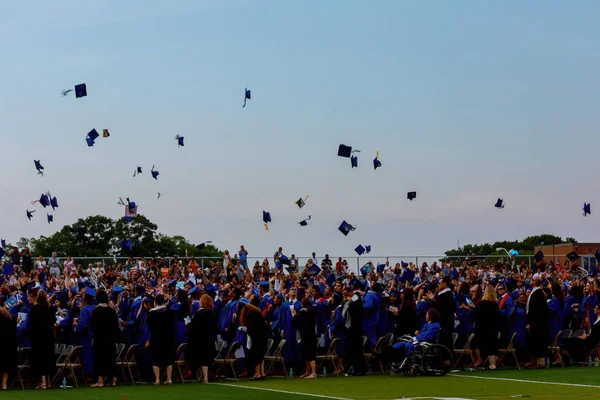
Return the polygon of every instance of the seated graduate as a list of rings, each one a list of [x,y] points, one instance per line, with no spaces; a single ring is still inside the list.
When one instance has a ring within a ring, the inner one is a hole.
[[[435,343],[437,340],[440,329],[440,315],[438,311],[432,308],[427,311],[426,318],[426,322],[427,322],[421,331],[416,331],[415,336],[409,341],[401,341],[393,345],[393,350],[395,359],[402,358],[403,360],[399,366],[396,361],[392,366],[393,369],[400,370],[405,367],[407,358],[412,352],[416,344],[420,342]]]
[[[570,338],[564,340],[563,354],[575,361],[582,362],[586,361],[585,357],[587,357],[594,347],[600,344],[600,304],[596,304],[593,310],[596,320],[591,329],[590,334],[585,334],[579,337]],[[593,359],[598,356],[597,354],[592,356]]]

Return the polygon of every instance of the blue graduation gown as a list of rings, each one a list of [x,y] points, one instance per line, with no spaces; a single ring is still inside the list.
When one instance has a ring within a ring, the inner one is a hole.
[[[327,313],[327,307],[325,301],[321,301],[313,304],[313,311],[316,316],[316,325],[317,333],[318,337],[325,333],[326,327],[329,321],[329,316]]]
[[[270,294],[268,293],[266,293],[263,297],[260,302],[260,307],[261,311],[264,311],[267,307],[269,303],[270,298]]]
[[[559,302],[557,298],[552,298],[547,302],[548,306],[549,316],[549,335],[548,340],[551,345],[558,333],[558,332],[562,330],[563,312],[563,307],[562,309]]]
[[[142,305],[142,297],[136,297],[129,308],[126,320],[127,325],[124,331],[127,339],[129,344],[133,344],[139,342],[139,325],[136,325],[136,317],[139,310]]]
[[[219,316],[218,322],[219,326],[219,331],[223,340],[227,341],[230,346],[236,335],[236,331],[237,327],[233,320],[233,315],[237,312],[237,308],[238,300],[232,300],[224,306]]]
[[[148,312],[146,310],[142,310],[139,316],[135,322],[136,327],[136,331],[139,332],[138,340],[137,344],[139,345],[137,349],[136,356],[136,361],[143,367],[147,367],[151,366],[151,361],[149,353],[145,347],[146,342],[149,340],[150,335],[150,331],[149,326],[147,323]]]
[[[328,347],[334,337],[339,339],[338,345],[336,347],[336,352],[339,357],[344,357],[345,341],[345,330],[344,319],[342,311],[342,305],[339,305],[334,311],[328,330],[328,334],[324,337],[326,338],[325,343],[326,347]]]
[[[595,293],[584,297],[581,309],[583,310],[584,317],[589,317],[589,325],[587,328],[590,330],[596,319],[593,311],[594,307],[598,302],[597,294]],[[586,316],[586,312],[588,313]]]
[[[526,313],[525,306],[520,303],[515,303],[514,313],[510,320],[510,338],[516,331],[517,335],[515,342],[515,347],[519,349],[525,349],[526,345],[526,338],[525,319]]]
[[[423,327],[426,323],[426,314],[430,307],[430,303],[426,300],[422,300],[417,304],[416,309],[416,311],[419,317],[419,330],[423,328]]]
[[[364,312],[362,321],[363,333],[367,337],[367,341],[371,348],[375,346],[377,339],[377,332],[379,321],[379,313],[381,302],[381,294],[369,290],[362,299],[363,302]]]
[[[456,307],[456,312],[457,318],[460,323],[456,329],[459,338],[464,339],[469,335],[469,330],[468,309],[460,308],[461,304],[462,305],[468,306],[467,299],[469,297],[461,293],[456,293],[455,297]]]
[[[191,305],[190,308],[190,317],[191,319],[200,308],[200,301],[198,300],[193,300]]]
[[[180,303],[173,303],[170,308],[172,312],[173,310],[174,316],[174,328],[173,326],[174,331],[176,344],[176,349],[183,343],[187,342],[185,334],[185,330],[186,326],[185,321],[181,307]]]
[[[79,320],[79,322],[75,328],[75,332],[78,334],[79,345],[83,346],[81,360],[85,374],[88,376],[93,377],[94,375],[92,353],[92,334],[89,327],[91,316],[95,308],[93,305],[85,305],[81,310]]]
[[[218,322],[220,315],[224,305],[222,300],[221,299],[217,297],[214,301],[214,308],[213,310]]]
[[[286,345],[283,350],[284,359],[288,362],[296,361],[300,359],[299,350],[299,346],[297,340],[296,329],[292,325],[293,316],[290,310],[290,301],[285,301],[282,305],[280,311],[280,328],[284,333],[284,337],[286,340]],[[294,308],[301,303],[297,300],[294,304]]]

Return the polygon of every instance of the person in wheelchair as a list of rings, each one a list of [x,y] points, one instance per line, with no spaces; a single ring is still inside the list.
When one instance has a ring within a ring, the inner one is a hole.
[[[414,337],[405,336],[398,342],[392,346],[393,356],[393,360],[392,369],[395,371],[403,370],[406,366],[408,358],[413,352],[415,348],[420,343],[436,343],[440,329],[440,315],[438,311],[432,308],[427,311],[426,318],[426,322],[421,331],[416,331]],[[400,362],[397,360],[403,360]]]

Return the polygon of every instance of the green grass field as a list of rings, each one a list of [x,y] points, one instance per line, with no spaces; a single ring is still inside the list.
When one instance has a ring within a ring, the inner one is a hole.
[[[0,393],[0,400],[32,399],[91,400],[155,400],[176,399],[180,400],[217,399],[245,400],[252,399],[270,400],[281,399],[291,400],[310,399],[329,399],[352,400],[369,399],[388,400],[406,398],[434,399],[438,398],[465,399],[506,399],[524,397],[536,400],[549,399],[569,400],[574,399],[600,399],[600,368],[570,367],[572,368],[528,371],[507,370],[472,372],[463,372],[442,377],[369,376],[353,378],[347,377],[330,377],[309,381],[298,378],[291,379],[273,378],[263,382],[235,381],[222,381],[209,385],[190,383],[155,387],[151,385],[124,386],[97,389],[83,388],[75,389],[36,391],[30,389],[23,391],[15,389]]]

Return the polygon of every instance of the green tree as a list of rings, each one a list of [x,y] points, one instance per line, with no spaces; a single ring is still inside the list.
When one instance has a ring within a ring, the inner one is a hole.
[[[533,254],[534,248],[542,243],[545,245],[559,244],[564,242],[561,237],[550,234],[542,234],[535,236],[530,236],[520,241],[498,241],[492,244],[486,243],[480,245],[478,244],[473,245],[467,244],[460,248],[449,250],[445,252],[446,256],[452,257],[461,256],[468,256],[474,253],[479,256],[494,255],[506,255],[505,251],[496,251],[496,249],[502,248],[508,251],[512,249],[517,250],[521,256]],[[576,243],[575,238],[567,238],[567,242],[572,243]]]

